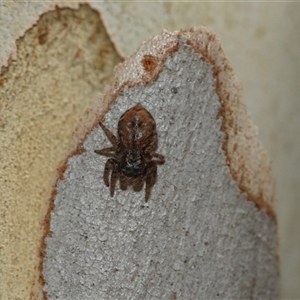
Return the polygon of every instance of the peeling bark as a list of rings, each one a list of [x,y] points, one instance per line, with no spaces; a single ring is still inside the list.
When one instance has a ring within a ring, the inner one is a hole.
[[[240,99],[239,85],[216,37],[204,28],[188,32],[165,32],[142,45],[139,50],[118,67],[112,87],[82,121],[75,134],[70,156],[64,162],[65,170],[63,176],[57,183],[53,199],[54,207],[51,213],[50,230],[46,235],[45,257],[43,263],[44,288],[48,299],[171,299],[213,299],[220,298],[243,299],[278,299],[278,280],[277,229],[274,210],[273,182],[269,161],[256,138],[256,132]],[[102,178],[106,158],[94,154],[94,150],[103,148],[107,140],[97,123],[105,118],[105,124],[110,128],[115,128],[122,112],[140,102],[155,118],[159,139],[159,152],[165,156],[166,163],[158,169],[158,178],[146,207],[143,192],[135,194],[132,190],[122,191],[118,188],[113,199]],[[74,154],[77,148],[85,150]],[[258,173],[262,180],[255,180]]]

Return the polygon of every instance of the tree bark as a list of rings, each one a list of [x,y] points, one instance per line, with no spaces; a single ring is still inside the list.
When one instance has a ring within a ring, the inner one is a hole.
[[[255,129],[241,101],[239,84],[216,36],[204,28],[196,30],[171,33],[167,31],[143,44],[140,49],[117,68],[113,86],[85,117],[75,133],[72,148],[62,167],[63,172],[57,182],[48,214],[50,229],[45,234],[46,242],[42,271],[45,295],[49,299],[215,299],[273,299],[279,298],[279,273],[276,217],[274,209],[274,192],[269,160],[257,140]],[[94,150],[111,146],[97,122],[104,120],[104,124],[115,133],[120,116],[128,109],[138,103],[142,104],[152,115],[156,122],[159,141],[158,153],[165,155],[165,164],[158,167],[158,179],[152,190],[149,202],[145,205],[143,192],[137,193],[130,189],[122,192],[118,186],[113,198],[102,179],[106,158],[95,154]]]
[[[3,1],[0,6],[0,68],[0,136],[1,142],[0,175],[1,192],[0,203],[0,270],[0,299],[26,299],[38,297],[35,290],[31,292],[33,279],[36,274],[37,261],[41,250],[39,233],[41,212],[52,204],[48,202],[53,175],[60,161],[65,158],[65,153],[76,124],[86,109],[103,93],[104,87],[110,81],[113,68],[122,58],[131,54],[144,40],[165,28],[189,28],[198,24],[206,24],[221,36],[228,56],[243,83],[243,97],[259,129],[260,139],[272,158],[277,185],[278,211],[281,247],[281,298],[299,298],[299,237],[297,231],[299,220],[297,209],[300,187],[298,183],[299,174],[297,166],[300,154],[297,137],[300,120],[295,112],[299,111],[299,85],[296,79],[299,73],[299,39],[295,38],[299,20],[294,3],[285,3],[280,6],[275,6],[269,3],[230,3],[159,3],[89,2],[83,6],[77,1],[65,2],[37,0],[33,2],[19,2]],[[232,178],[246,197],[275,219],[273,189],[268,160],[264,165],[265,154],[261,155],[256,137],[236,134],[234,132],[248,132],[248,117],[244,112],[244,107],[227,100],[217,83],[217,95],[222,98],[220,115],[227,120],[221,127],[225,137],[223,149]],[[106,98],[104,102],[98,101],[77,133],[82,139],[74,139],[73,151],[82,150],[77,148],[97,121],[101,119],[109,109]],[[109,127],[115,132],[118,118],[131,104],[120,107]],[[165,165],[158,167],[158,181],[152,191],[149,206],[167,165],[168,160]],[[192,45],[195,52],[207,58],[206,51],[196,49],[202,41],[198,41],[198,46]],[[208,60],[216,78],[215,62]],[[159,145],[162,146],[163,131],[159,129]],[[237,88],[237,99],[241,98],[237,83],[229,95]],[[43,235],[49,224],[48,220],[42,229]],[[99,157],[101,167],[106,162]],[[229,85],[236,81],[232,78],[228,81]],[[238,124],[238,128],[230,127],[230,124]],[[139,199],[143,204],[143,191]],[[243,161],[251,163],[243,167]],[[255,133],[251,124],[251,135]],[[60,169],[61,178],[65,170]],[[258,190],[269,185],[269,189]],[[152,113],[153,107],[146,106]],[[38,293],[44,293],[41,287]]]

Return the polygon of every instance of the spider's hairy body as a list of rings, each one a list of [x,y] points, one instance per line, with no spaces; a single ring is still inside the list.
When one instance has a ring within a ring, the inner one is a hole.
[[[118,138],[106,127],[101,122],[100,125],[106,135],[114,147],[105,148],[101,150],[95,150],[95,153],[111,157],[106,163],[103,177],[106,185],[110,186],[111,196],[113,196],[115,188],[116,181],[120,179],[120,188],[126,190],[129,184],[133,186],[134,191],[140,191],[143,187],[144,181],[146,181],[146,193],[145,195],[146,203],[150,195],[150,191],[156,180],[157,168],[157,164],[164,164],[164,156],[155,153],[158,142],[155,121],[152,116],[141,104],[139,104],[126,111],[120,118],[118,125]],[[108,178],[111,171],[111,179]]]

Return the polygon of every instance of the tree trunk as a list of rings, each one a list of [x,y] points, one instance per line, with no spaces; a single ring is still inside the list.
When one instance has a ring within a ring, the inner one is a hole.
[[[99,101],[98,106],[86,115],[74,136],[73,150],[62,166],[63,173],[55,188],[51,213],[50,230],[46,235],[45,256],[43,262],[44,289],[48,299],[266,299],[279,298],[279,273],[276,219],[274,209],[274,192],[269,160],[256,138],[256,132],[240,99],[239,86],[217,38],[204,28],[187,32],[165,32],[147,42],[133,55],[117,68],[113,87]],[[158,171],[157,182],[152,188],[149,202],[145,203],[144,192],[134,192],[131,187],[125,191],[120,190],[118,184],[113,198],[103,180],[104,166],[108,158],[96,154],[94,150],[110,147],[111,143],[97,124],[105,116],[104,125],[116,134],[118,120],[124,111],[139,103],[152,114],[156,122],[159,144],[157,152],[165,156],[165,164],[157,166]]]
[[[129,55],[145,40],[165,28],[176,29],[206,24],[221,36],[229,57],[243,83],[245,101],[260,131],[260,138],[272,159],[277,184],[278,216],[280,225],[282,298],[299,298],[299,236],[297,231],[299,220],[297,209],[300,188],[298,167],[300,156],[297,137],[299,125],[299,84],[296,79],[299,73],[299,39],[295,38],[299,20],[294,2],[275,6],[270,3],[170,3],[90,2],[81,6],[77,1],[65,2],[38,0],[30,3],[5,1],[0,6],[0,113],[0,137],[1,141],[0,178],[1,189],[0,206],[1,215],[0,222],[0,299],[35,299],[44,296],[41,256],[45,248],[40,241],[39,231],[44,236],[49,233],[50,212],[54,205],[54,196],[49,200],[49,191],[56,192],[52,185],[54,172],[61,160],[67,165],[66,152],[70,143],[70,137],[79,119],[112,81],[112,71],[116,64]],[[204,193],[203,185],[207,177],[206,152],[211,142],[208,130],[201,132],[208,105],[202,106],[198,111],[190,95],[181,97],[182,83],[180,89],[167,81],[160,86],[171,85],[172,97],[166,103],[166,91],[160,87],[160,93],[124,101],[119,99],[119,93],[128,87],[131,93],[141,83],[154,84],[166,70],[163,57],[167,59],[180,50],[165,37],[162,39],[168,42],[165,48],[156,43],[161,53],[146,50],[142,55],[148,72],[133,58],[127,62],[127,71],[120,67],[115,88],[99,100],[78,129],[68,157],[83,150],[80,146],[100,119],[115,133],[120,115],[139,101],[155,118],[159,140],[157,152],[165,156],[166,164],[157,166],[158,171],[157,182],[152,189],[148,204],[152,213],[165,207],[165,202],[187,204],[190,198],[178,198],[187,187],[195,197],[195,184]],[[240,100],[239,86],[231,71],[218,42],[213,43],[187,34],[190,51],[206,61],[213,72],[219,108],[216,122],[220,122],[220,152],[224,154],[229,176],[249,205],[254,203],[257,209],[255,216],[269,220],[271,225],[262,227],[261,232],[250,229],[258,239],[257,243],[271,244],[265,238],[275,238],[275,233],[266,234],[265,230],[274,231],[276,226],[276,214],[274,210],[273,180],[270,175],[269,162],[257,141],[253,127]],[[111,204],[124,194],[129,199],[133,195],[137,204],[145,206],[143,192],[121,191],[118,183],[114,198],[109,197],[109,188],[103,186],[102,173],[106,159],[96,154],[97,181],[102,193],[95,197],[102,203],[104,198]],[[98,127],[97,144],[93,150],[109,147],[110,142]],[[161,197],[167,192],[166,182],[173,188],[172,201]],[[201,207],[199,218],[206,220],[200,213],[212,216],[210,208]],[[176,224],[168,227],[179,232],[180,221],[172,219]],[[220,177],[216,176],[208,182],[210,188]],[[148,230],[152,230],[147,216],[143,214]],[[180,292],[172,292],[171,297],[180,299]],[[190,152],[190,146],[200,145],[198,150]],[[186,163],[188,155],[193,155],[194,161]],[[66,176],[62,166],[58,178]],[[250,213],[247,217],[242,216],[243,222],[252,218]],[[165,201],[157,208],[151,207],[160,201]],[[208,234],[207,226],[198,233]],[[197,181],[196,172],[205,178]],[[118,279],[121,273],[115,272],[112,277]],[[201,91],[197,104],[203,103]],[[38,278],[37,283],[32,291],[34,278]],[[199,124],[193,126],[194,119],[198,118]],[[224,241],[224,237],[217,240],[221,245]],[[141,221],[135,230],[141,230]],[[271,278],[275,281],[277,269]],[[204,252],[210,244],[205,242]],[[275,245],[268,250],[277,251]],[[238,224],[232,219],[234,229]],[[204,133],[208,136],[203,143]],[[207,203],[199,200],[198,205]],[[223,193],[223,185],[218,190]],[[260,263],[259,268],[267,267]],[[217,207],[217,211],[225,212]]]

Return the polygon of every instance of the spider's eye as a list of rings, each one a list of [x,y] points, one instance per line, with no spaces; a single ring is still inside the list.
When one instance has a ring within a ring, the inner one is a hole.
[[[121,169],[124,173],[126,176],[135,178],[139,176],[140,175],[144,174],[145,170],[145,165],[144,158],[141,151],[136,149],[127,149],[124,153],[124,154],[121,159]]]

